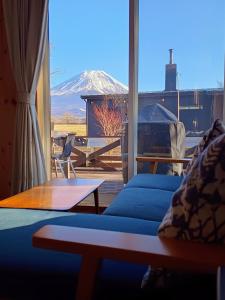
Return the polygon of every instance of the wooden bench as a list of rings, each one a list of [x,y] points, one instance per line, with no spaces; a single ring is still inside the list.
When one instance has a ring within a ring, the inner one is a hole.
[[[209,245],[187,241],[180,241],[172,239],[160,238],[156,236],[149,236],[137,234],[80,228],[67,227],[54,225],[46,225],[34,234],[33,239],[33,246],[48,249],[70,253],[81,254],[83,258],[76,295],[76,300],[91,300],[94,289],[97,272],[101,263],[101,260],[105,258],[109,259],[120,260],[143,264],[149,264],[155,267],[163,267],[178,270],[186,270],[196,272],[216,272],[219,266],[225,265],[225,246]]]

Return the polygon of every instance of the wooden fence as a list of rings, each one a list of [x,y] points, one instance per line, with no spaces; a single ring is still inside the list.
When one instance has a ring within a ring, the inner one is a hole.
[[[107,144],[103,146],[95,146],[97,145],[92,146],[88,145],[88,141],[89,137],[85,137],[75,137],[82,140],[87,139],[87,145],[83,146],[74,146],[73,151],[72,149],[71,160],[75,162],[73,163],[76,168],[79,167],[94,168],[107,171],[115,171],[119,168],[122,169],[121,153],[120,144],[121,146],[121,141],[120,137],[103,137]],[[97,140],[104,139],[100,137],[101,138],[91,138]]]

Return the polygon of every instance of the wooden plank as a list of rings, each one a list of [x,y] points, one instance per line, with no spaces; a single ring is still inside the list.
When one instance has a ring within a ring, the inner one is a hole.
[[[121,161],[122,159],[122,157],[120,156],[108,156],[104,155],[104,156],[103,155],[99,156],[93,157],[93,159],[98,159],[102,161]]]
[[[152,162],[169,163],[188,163],[190,160],[190,158],[184,158],[180,159],[180,158],[162,157],[146,157],[148,156],[144,157],[139,156],[135,159],[139,162]]]
[[[76,155],[72,155],[70,156],[71,160],[78,160],[79,158],[80,157]]]
[[[119,146],[120,146],[120,139],[116,140],[115,142],[111,143],[108,145],[90,154],[87,158],[89,160],[91,160],[97,157],[98,156],[99,156]]]
[[[82,156],[86,157],[86,154],[80,150],[74,147],[72,149],[72,153],[79,155],[77,156]]]
[[[101,258],[105,258],[128,261],[143,264],[150,264],[155,267],[163,267],[172,269],[193,271],[200,272],[215,272],[219,265],[225,265],[225,246],[211,245],[187,241],[180,241],[173,239],[160,238],[156,236],[152,236],[119,232],[81,228],[52,225],[47,225],[38,230],[33,236],[33,246],[43,248],[66,252],[70,253],[87,254]]]
[[[188,158],[184,158],[180,159],[168,157],[154,157],[142,156],[138,156],[140,157],[136,157],[137,162],[149,162],[151,163],[149,167],[150,171],[150,173],[155,174],[156,174],[157,169],[158,165],[158,163],[187,163],[191,160]]]
[[[92,166],[90,162],[89,165],[86,167],[80,167],[76,168],[76,171],[80,172],[81,171],[82,173],[82,177],[84,173],[85,174],[91,173],[90,174],[90,175],[95,174],[95,172],[99,179],[100,174],[105,172],[105,170],[103,170],[103,169],[99,167],[99,168]],[[112,176],[115,176],[113,175],[118,174],[119,177],[121,173],[121,170],[116,169],[116,171],[111,172],[112,171],[107,172],[108,174],[105,174],[105,176],[108,176],[109,175],[111,178],[110,174],[110,172]],[[104,174],[102,174],[102,175],[104,178]],[[91,176],[90,178],[95,178]]]
[[[91,136],[91,138],[103,139],[108,138],[113,138],[113,139],[117,138],[121,138],[121,136]],[[86,139],[90,138],[90,136],[84,135],[76,135],[76,138],[81,138]]]
[[[112,167],[115,168],[122,168],[122,161],[121,163],[117,162],[119,163],[114,162],[110,163],[112,162],[107,162],[107,165]]]
[[[71,160],[73,163],[74,168],[79,167],[81,166],[86,167],[86,159],[81,158],[83,157],[76,159],[75,160],[72,156],[71,159]]]
[[[76,160],[76,162],[74,162],[75,167],[82,166],[86,166],[86,154],[78,149],[77,149],[74,147],[73,147],[71,156],[71,160]],[[78,155],[76,156],[74,156],[73,153],[76,154]]]
[[[92,160],[89,164],[91,164],[89,165],[95,167],[99,167],[103,169],[103,170],[110,171],[116,171],[115,167],[110,166],[110,165],[103,162],[99,160],[95,159],[96,160]]]
[[[100,167],[104,169],[104,171],[107,167],[107,169],[109,168],[113,168],[115,172],[117,170],[114,168],[122,168],[122,161],[121,163],[113,162],[103,162],[103,161],[99,159],[96,159],[89,162],[89,166],[98,167]],[[112,171],[111,169],[108,171]]]

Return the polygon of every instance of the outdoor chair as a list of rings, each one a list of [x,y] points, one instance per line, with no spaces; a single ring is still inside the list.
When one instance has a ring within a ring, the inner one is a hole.
[[[57,178],[59,174],[60,171],[64,178],[65,178],[69,176],[70,169],[73,173],[76,178],[76,174],[75,169],[73,165],[73,161],[72,161],[70,156],[74,145],[75,139],[75,135],[73,134],[68,134],[67,136],[56,138],[54,141],[55,144],[63,147],[62,153],[56,154],[52,154],[51,158],[53,163],[53,168]],[[67,168],[68,175],[67,176],[65,170],[66,166]]]

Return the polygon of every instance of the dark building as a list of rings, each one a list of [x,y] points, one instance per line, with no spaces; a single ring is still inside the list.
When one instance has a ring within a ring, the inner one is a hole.
[[[222,119],[223,107],[223,88],[200,89],[180,90],[177,89],[177,66],[173,60],[173,49],[170,49],[170,59],[169,64],[166,65],[165,74],[165,91],[143,92],[139,93],[138,111],[139,119],[148,108],[151,105],[156,104],[160,104],[173,113],[180,121],[184,123],[187,135],[196,135],[200,134],[209,128],[214,120],[218,118]],[[102,132],[93,110],[94,105],[100,105],[106,97],[106,95],[89,95],[80,97],[86,101],[86,109],[87,131],[88,136],[93,137],[101,136]],[[117,98],[121,100],[119,106],[123,114],[126,115],[126,106],[128,98],[128,94],[120,95],[107,95],[107,98],[109,104]]]

